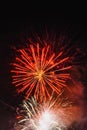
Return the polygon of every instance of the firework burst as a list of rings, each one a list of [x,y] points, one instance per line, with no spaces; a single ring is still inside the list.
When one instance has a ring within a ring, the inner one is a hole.
[[[66,98],[61,98],[61,96],[57,96],[59,97],[56,99],[53,98],[53,95],[48,102],[44,102],[41,104],[38,103],[36,99],[37,98],[31,98],[23,102],[23,104],[21,108],[18,113],[17,119],[17,123],[15,125],[15,129],[17,130],[18,127],[18,130],[30,130],[28,129],[33,130],[66,130],[64,129],[68,130],[68,127],[74,122],[80,120],[81,116],[81,112],[79,108],[75,106],[73,106],[73,104]]]
[[[51,47],[49,43],[49,45],[45,45],[44,47],[40,47],[40,45],[39,44],[33,45],[32,44],[27,47],[29,48],[19,49],[18,51],[18,55],[16,58],[15,63],[12,63],[13,69],[11,70],[12,74],[13,83],[17,88],[18,93],[22,93],[23,92],[25,93],[25,97],[27,98],[34,94],[37,99],[38,100],[42,102],[43,96],[45,100],[51,97],[50,96],[50,95],[52,91],[55,91],[56,94],[58,94],[61,92],[62,88],[67,87],[66,80],[69,79],[70,79],[70,75],[68,71],[71,67],[70,62],[70,57],[64,57],[63,51],[59,51],[57,54],[53,52]]]

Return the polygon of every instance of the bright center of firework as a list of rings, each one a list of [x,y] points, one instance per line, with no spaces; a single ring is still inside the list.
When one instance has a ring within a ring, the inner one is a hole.
[[[54,116],[50,111],[46,110],[46,111],[42,113],[42,115],[39,120],[39,128],[38,126],[39,130],[51,130],[56,127],[53,127],[56,125],[56,121]]]
[[[43,70],[39,70],[36,74],[36,78],[40,81],[41,80],[44,73]]]

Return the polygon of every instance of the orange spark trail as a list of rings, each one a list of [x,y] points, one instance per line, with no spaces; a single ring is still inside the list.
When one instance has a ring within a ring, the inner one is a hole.
[[[15,58],[15,62],[13,64],[12,62],[13,69],[11,70],[12,74],[13,83],[17,88],[18,93],[20,93],[24,92],[26,98],[30,97],[32,94],[32,92],[41,103],[44,96],[44,100],[47,100],[48,97],[49,99],[52,92],[53,91],[57,93],[55,94],[59,94],[61,92],[62,88],[67,87],[66,80],[69,79],[70,79],[70,75],[68,72],[68,71],[71,67],[70,63],[69,65],[70,57],[64,57],[63,51],[58,52],[58,54],[57,54],[54,52],[49,50],[53,50],[52,49],[50,45],[45,45],[44,47],[40,47],[40,46],[38,43],[36,46],[32,45],[25,49],[19,49],[18,51],[19,55]]]

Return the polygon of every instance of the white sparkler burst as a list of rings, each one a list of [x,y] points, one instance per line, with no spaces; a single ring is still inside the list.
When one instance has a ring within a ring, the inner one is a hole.
[[[18,118],[19,120],[17,125],[16,123],[16,130],[64,130],[68,130],[68,127],[74,122],[80,120],[81,116],[81,112],[80,108],[77,107],[72,105],[68,100],[64,101],[64,100],[59,98],[58,100],[53,100],[53,99],[46,103],[41,104],[37,103],[36,99],[34,98],[32,98],[30,99],[26,101],[25,100],[22,106],[22,109],[19,110],[19,114]],[[20,126],[20,129],[19,128],[17,129],[17,126]]]
[[[55,113],[53,113],[49,110],[44,110],[46,111],[42,112],[42,114],[40,118],[39,117],[38,126],[38,130],[53,130],[54,128],[57,129],[58,125],[57,118],[56,120],[56,115],[53,114]]]

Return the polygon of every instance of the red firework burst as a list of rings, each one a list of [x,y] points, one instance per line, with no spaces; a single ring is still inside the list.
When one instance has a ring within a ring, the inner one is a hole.
[[[52,51],[52,49],[51,45],[45,45],[44,47],[40,47],[40,45],[38,44],[34,45],[30,44],[28,48],[20,49],[18,51],[18,55],[15,59],[15,61],[16,62],[12,63],[13,69],[11,70],[12,74],[13,83],[17,88],[18,93],[24,92],[25,93],[25,97],[28,98],[33,93],[39,101],[43,101],[42,100],[44,96],[44,100],[45,100],[50,97],[50,96],[52,92],[53,91],[57,93],[55,94],[59,94],[60,93],[62,88],[67,87],[66,80],[70,78],[70,73],[69,75],[68,71],[71,67],[70,62],[70,57],[64,57],[64,53],[63,51],[59,51],[56,55],[56,53]]]

